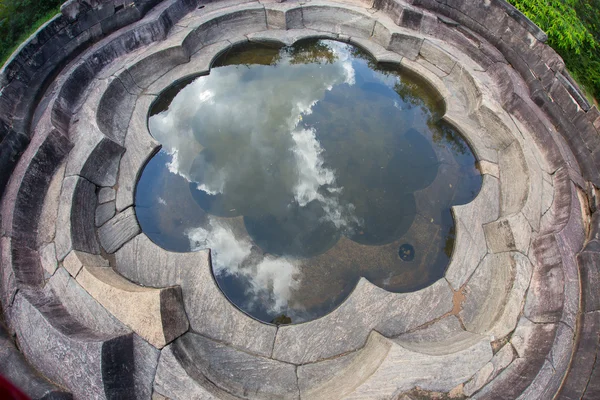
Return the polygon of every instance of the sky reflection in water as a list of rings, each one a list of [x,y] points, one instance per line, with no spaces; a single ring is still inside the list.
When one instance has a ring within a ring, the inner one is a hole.
[[[421,82],[395,69],[378,66],[359,49],[343,43],[325,40],[304,42],[288,48],[255,46],[237,49],[218,60],[209,75],[188,80],[164,92],[155,105],[148,123],[151,133],[164,146],[143,170],[136,192],[136,211],[143,230],[154,242],[168,250],[185,252],[211,247],[214,275],[223,292],[242,310],[266,323],[285,313],[295,323],[317,318],[329,312],[345,299],[362,275],[387,290],[401,292],[425,287],[443,276],[453,248],[454,232],[450,206],[470,202],[481,188],[481,178],[468,145],[455,130],[440,120],[441,111],[435,97]],[[402,261],[398,253],[401,245],[409,243],[414,250],[411,261]]]

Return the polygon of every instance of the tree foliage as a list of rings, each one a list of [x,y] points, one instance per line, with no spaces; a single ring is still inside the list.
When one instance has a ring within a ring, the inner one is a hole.
[[[35,29],[58,12],[63,0],[0,0],[0,60],[4,61],[20,43],[26,39]]]
[[[598,99],[600,98],[600,0],[508,0],[548,34],[548,44],[554,48],[563,58],[568,69],[577,81],[581,84],[588,93]]]

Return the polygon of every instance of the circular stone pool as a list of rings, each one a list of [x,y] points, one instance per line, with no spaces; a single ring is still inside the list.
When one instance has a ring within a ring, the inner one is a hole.
[[[146,165],[136,190],[136,213],[143,231],[157,244],[167,250],[185,252],[211,248],[214,277],[223,292],[239,309],[260,320],[278,324],[311,320],[330,312],[348,296],[362,275],[378,286],[394,292],[407,292],[426,287],[444,276],[453,248],[455,234],[451,206],[470,202],[480,190],[482,179],[468,144],[455,129],[441,120],[444,105],[438,93],[421,80],[396,67],[378,64],[358,47],[330,40],[309,40],[285,48],[256,45],[236,47],[216,60],[209,75],[190,78],[167,89],[154,103],[149,121],[150,132],[163,148]]]

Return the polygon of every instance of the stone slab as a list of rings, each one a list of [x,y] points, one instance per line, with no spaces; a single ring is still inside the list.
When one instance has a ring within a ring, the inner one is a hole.
[[[109,267],[109,262],[101,256],[87,253],[75,250],[73,250],[65,257],[62,263],[63,266],[71,276],[75,278],[79,273],[84,266],[93,267]]]
[[[440,317],[452,309],[452,292],[444,279],[440,280],[427,288],[412,293],[398,294],[390,293],[361,278],[351,295],[336,309],[322,318],[297,325],[280,326],[278,330],[273,351],[273,358],[296,364],[303,364],[333,357],[362,348],[373,328],[387,337],[395,336],[408,331]]]
[[[125,140],[125,145],[126,151],[123,156],[120,163],[118,182],[118,188],[116,198],[116,207],[119,212],[133,205],[134,201],[135,186],[142,169],[150,157],[156,152],[160,145],[157,141],[152,138],[148,130],[147,123],[148,112],[156,96],[142,96],[139,97],[130,122]]]
[[[465,284],[487,252],[484,230],[482,225],[497,219],[499,215],[499,199],[500,193],[499,180],[489,175],[484,175],[481,190],[477,197],[468,205],[456,206],[452,208],[456,226],[456,240],[451,261],[445,276],[452,287],[457,290]]]
[[[58,214],[59,203],[62,184],[62,181],[64,177],[65,165],[63,164],[52,177],[45,197],[44,204],[38,225],[38,244],[42,244],[49,243],[54,240],[56,227],[55,227]]]
[[[338,398],[343,398],[350,393],[377,370],[389,352],[392,344],[388,341],[382,340],[382,336],[372,333],[369,337],[364,347],[358,351],[332,359],[298,366],[297,372],[301,398],[320,400],[326,400]]]
[[[441,392],[448,392],[467,380],[491,360],[493,355],[491,347],[487,340],[483,340],[465,350],[447,355],[437,356],[427,355],[410,351],[397,344],[392,345],[386,358],[374,374],[370,378],[355,389],[346,399],[360,399],[391,398],[393,394],[409,390],[416,387],[426,390]]]
[[[134,207],[130,207],[115,216],[98,229],[98,238],[103,248],[109,253],[114,253],[129,241],[141,232],[141,230],[136,217]]]
[[[159,289],[142,287],[128,281],[117,273],[111,268],[104,268],[84,266],[77,278],[77,282],[93,297],[118,319],[147,341],[157,348],[162,348],[187,330],[189,326],[183,307],[180,288],[174,287]]]
[[[98,195],[98,204],[103,204],[112,201],[114,201],[116,197],[116,191],[112,188],[106,187],[104,187],[99,190]]]
[[[172,345],[169,345],[161,351],[156,373],[156,377],[154,383],[154,388],[155,392],[169,399],[176,399],[191,398],[201,400],[234,400],[237,398],[232,396],[218,388],[211,382],[200,382],[189,376],[173,353]]]
[[[16,329],[21,350],[28,359],[32,361],[37,369],[52,381],[56,382],[72,391],[75,398],[89,398],[106,399],[133,395],[132,364],[133,360],[132,347],[132,339],[131,334],[112,336],[95,333],[75,321],[60,303],[51,297],[38,294],[31,296],[25,296],[19,292],[15,301],[14,325]],[[62,360],[57,364],[56,360]]]
[[[116,212],[115,204],[114,200],[100,205],[96,208],[95,219],[95,227],[99,227],[103,225],[114,216]]]
[[[71,176],[64,179],[61,193],[56,226],[56,235],[55,240],[56,250],[56,254],[59,261],[63,260],[72,249],[87,252],[93,254],[99,254],[100,250],[96,239],[96,235],[93,222],[96,203],[95,185],[85,179],[75,176]]]
[[[524,215],[521,212],[507,217],[503,217],[496,221],[483,225],[487,244],[490,251],[494,253],[500,253],[510,251],[517,251],[526,254],[528,253],[532,234],[532,229]]]
[[[128,279],[145,286],[161,287],[173,285],[179,285],[182,291],[184,304],[191,330],[213,339],[254,354],[270,357],[277,327],[256,321],[240,311],[226,298],[216,284],[212,275],[209,251],[201,251],[190,253],[176,253],[166,251],[154,244],[143,232],[116,253],[116,270]]]
[[[175,341],[172,346],[174,355],[178,359],[188,375],[200,381],[205,379],[224,389],[235,396],[244,397],[253,397],[272,400],[277,399],[299,399],[300,395],[298,387],[295,366],[267,358],[249,354],[190,332]]]

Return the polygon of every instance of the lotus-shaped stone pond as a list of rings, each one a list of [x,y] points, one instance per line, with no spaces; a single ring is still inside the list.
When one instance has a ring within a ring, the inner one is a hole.
[[[300,322],[317,318],[331,311],[347,297],[361,276],[390,291],[403,292],[424,288],[444,276],[454,245],[454,225],[450,207],[470,202],[481,188],[481,177],[471,150],[460,134],[441,119],[444,105],[439,95],[422,81],[393,65],[378,65],[358,47],[330,40],[312,40],[285,47],[255,45],[236,48],[217,59],[208,76],[191,77],[168,88],[154,104],[149,121],[150,132],[164,146],[146,165],[136,188],[136,212],[142,229],[154,242],[168,250],[183,252],[211,248],[214,277],[225,295],[242,310],[261,321],[279,323]]]

